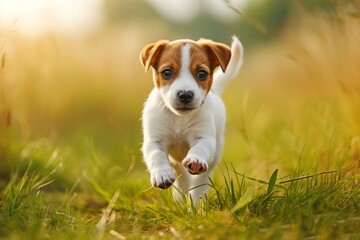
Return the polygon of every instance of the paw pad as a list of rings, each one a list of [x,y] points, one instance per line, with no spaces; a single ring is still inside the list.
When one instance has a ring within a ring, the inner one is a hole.
[[[183,162],[183,166],[190,172],[188,173],[195,175],[203,173],[207,171],[208,166],[206,162],[196,159],[185,159]]]

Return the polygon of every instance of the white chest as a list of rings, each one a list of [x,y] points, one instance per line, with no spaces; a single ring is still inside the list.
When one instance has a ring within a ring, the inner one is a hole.
[[[168,142],[168,151],[172,158],[177,161],[182,161],[185,157],[190,148],[189,141],[194,130],[194,121],[188,117],[181,117],[177,116],[169,121]]]

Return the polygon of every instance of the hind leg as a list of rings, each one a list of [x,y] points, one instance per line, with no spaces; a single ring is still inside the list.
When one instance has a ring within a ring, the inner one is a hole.
[[[205,193],[206,195],[210,181],[209,182],[210,172],[208,171],[199,175],[193,175],[189,173],[188,169],[186,169],[180,164],[174,166],[174,168],[178,174],[178,176],[175,181],[173,185],[174,187],[172,191],[173,197],[177,202],[183,202],[185,196],[191,200],[197,208],[202,198],[205,202]]]
[[[206,201],[206,196],[210,182],[209,180],[210,174],[209,172],[202,173],[201,175],[191,175],[184,167],[181,172],[174,183],[172,193],[175,200],[179,202],[184,202],[184,197],[193,202],[194,205],[197,209],[200,205],[201,200]]]
[[[186,195],[190,187],[190,178],[191,176],[185,168],[179,163],[175,164],[173,166],[178,175],[173,185],[174,186],[172,192],[173,197],[176,201],[181,202],[183,201],[183,196]]]
[[[190,182],[189,189],[187,195],[193,202],[195,207],[198,208],[200,205],[201,200],[205,202],[206,200],[206,195],[208,194],[208,190],[210,182],[209,177],[211,176],[210,172],[206,172],[199,175],[194,175],[190,176],[191,181]]]

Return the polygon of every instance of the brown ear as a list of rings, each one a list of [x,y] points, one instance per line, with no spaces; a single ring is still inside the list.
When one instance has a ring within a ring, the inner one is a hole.
[[[198,41],[199,45],[204,47],[205,48],[207,53],[210,57],[213,66],[215,67],[220,66],[223,72],[225,72],[231,57],[231,52],[230,48],[226,45],[221,43],[217,43],[210,40],[202,39]]]
[[[159,57],[160,57],[162,52],[169,43],[169,41],[165,40],[161,40],[154,43],[148,45],[143,48],[140,55],[140,60],[142,64],[145,69],[145,71],[148,71],[150,67],[154,67],[158,61]]]

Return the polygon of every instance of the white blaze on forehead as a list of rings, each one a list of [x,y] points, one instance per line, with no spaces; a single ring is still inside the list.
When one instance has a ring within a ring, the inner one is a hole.
[[[188,44],[184,44],[181,48],[181,68],[180,73],[182,74],[189,71],[190,63],[191,62],[190,49],[191,46]]]
[[[191,44],[185,43],[185,44],[181,46],[180,52],[181,58],[181,67],[179,71],[179,74],[176,80],[173,84],[176,91],[185,90],[196,91],[195,89],[197,88],[197,84],[192,75],[190,70],[191,58],[190,50],[191,48]]]

